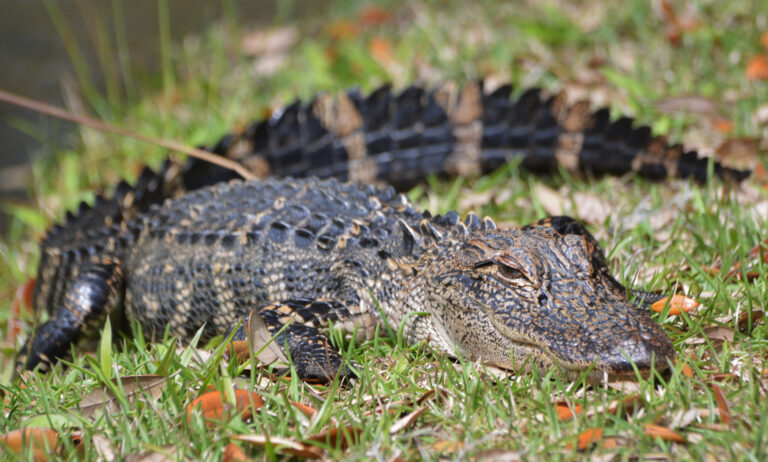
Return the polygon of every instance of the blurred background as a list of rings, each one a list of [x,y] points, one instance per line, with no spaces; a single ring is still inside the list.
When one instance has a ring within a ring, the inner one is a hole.
[[[201,0],[176,0],[100,1],[70,0],[51,2],[36,0],[4,0],[0,17],[0,60],[4,69],[0,73],[0,88],[5,90],[59,106],[65,105],[65,92],[79,92],[85,83],[98,93],[106,92],[108,78],[121,80],[122,91],[127,91],[127,85],[150,87],[156,86],[161,66],[161,43],[179,44],[186,37],[202,34],[228,15],[241,27],[261,26],[313,16],[325,16],[330,1],[299,1],[279,2],[260,0],[239,3]],[[0,104],[0,201],[24,201],[27,196],[26,185],[31,161],[61,148],[77,144],[74,124],[10,105]],[[0,217],[0,234],[7,230],[7,214]]]

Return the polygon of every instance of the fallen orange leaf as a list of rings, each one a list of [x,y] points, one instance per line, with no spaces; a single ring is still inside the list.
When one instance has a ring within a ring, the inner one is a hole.
[[[316,411],[315,409],[309,406],[295,401],[291,401],[291,404],[295,406],[300,412],[308,418],[310,418],[310,419],[315,415]]]
[[[385,39],[381,37],[373,37],[370,41],[368,45],[369,50],[374,59],[376,59],[381,65],[389,65],[395,61],[393,52],[389,42]]]
[[[729,120],[725,119],[718,119],[712,122],[714,129],[720,133],[727,134],[733,132],[734,128],[734,123]]]
[[[752,80],[768,80],[768,56],[762,55],[751,57],[749,60],[746,67],[745,74],[746,78]]]
[[[36,280],[35,278],[30,278],[17,289],[14,296],[11,307],[11,315],[8,322],[8,327],[7,338],[9,342],[13,343],[21,331],[21,326],[20,321],[22,309],[23,308],[30,312],[32,311],[32,301]]]
[[[601,447],[605,449],[615,449],[621,446],[619,439],[615,437],[607,437],[601,441]]]
[[[686,441],[682,436],[674,431],[667,427],[651,424],[647,424],[644,428],[645,435],[653,437],[657,437],[663,440],[668,441],[680,443],[685,443]]]
[[[434,443],[432,447],[433,450],[439,453],[446,452],[455,452],[464,448],[463,442],[456,442],[448,440],[444,440]]]
[[[359,26],[347,20],[342,19],[333,22],[326,28],[331,38],[338,40],[346,39],[350,39],[358,36],[360,32]]]
[[[248,460],[246,454],[236,444],[232,443],[228,443],[225,448],[225,450],[222,458],[222,462],[245,462]]]
[[[580,433],[577,439],[577,448],[580,450],[585,450],[593,444],[602,438],[603,430],[600,428],[592,428],[584,431]],[[572,445],[568,445],[568,449],[572,449]]]
[[[363,24],[374,25],[380,25],[389,21],[391,17],[390,13],[386,10],[380,7],[376,6],[367,6],[362,9],[358,15],[359,19]]]
[[[49,460],[58,442],[58,433],[52,428],[30,428],[18,429],[7,433],[0,437],[0,443],[10,451],[20,455],[25,448],[30,448],[34,460]]]
[[[220,421],[225,415],[225,402],[223,393],[219,391],[214,391],[205,393],[194,400],[187,407],[187,418],[188,422],[192,422],[192,414],[195,409],[201,409],[204,417],[206,421]],[[249,418],[253,415],[253,411],[260,408],[264,405],[264,401],[258,394],[245,390],[234,390],[237,411],[243,419]]]
[[[643,406],[644,402],[640,396],[636,394],[631,395],[627,396],[621,400],[621,407],[619,407],[618,402],[616,405],[609,407],[608,412],[612,414],[617,414],[620,408],[622,411],[622,415],[628,415],[632,413],[635,409]]]
[[[344,450],[353,442],[362,431],[362,430],[351,426],[347,426],[343,428],[333,428],[309,437],[305,439],[305,443],[310,444],[314,442],[319,443],[327,443],[329,447],[337,447]]]
[[[761,35],[761,44],[767,51],[768,49],[768,30]]]
[[[722,423],[727,424],[731,421],[730,407],[726,397],[721,387],[715,383],[710,384],[716,399],[718,405],[720,416]]]
[[[565,402],[557,403],[556,408],[557,415],[559,420],[564,421],[570,420],[582,411],[582,406],[577,404],[576,404],[571,407]]]
[[[224,355],[230,359],[234,359],[237,364],[243,364],[250,360],[250,348],[248,340],[233,340],[230,344],[229,350]]]
[[[681,370],[681,373],[686,376],[690,378],[694,378],[694,373],[692,369],[689,365],[684,363]],[[679,359],[675,359],[675,363],[677,363]]]
[[[681,295],[675,294],[670,301],[668,296],[653,303],[651,307],[654,312],[662,312],[668,300],[669,300],[669,311],[667,315],[673,316],[678,315],[682,312],[688,312],[699,306],[699,303],[694,299]]]

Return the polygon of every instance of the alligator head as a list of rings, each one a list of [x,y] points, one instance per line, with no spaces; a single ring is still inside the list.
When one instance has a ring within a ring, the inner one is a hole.
[[[429,276],[426,291],[443,348],[456,350],[467,358],[511,369],[531,369],[534,364],[540,369],[560,368],[570,380],[589,370],[588,381],[597,382],[607,376],[614,378],[636,378],[636,371],[646,377],[652,369],[665,372],[675,354],[670,338],[651,318],[649,312],[634,305],[629,301],[625,290],[609,273],[603,254],[593,237],[577,222],[567,217],[555,217],[527,227],[501,230],[491,226],[464,232],[464,238],[448,246],[437,246],[433,265],[424,270]]]

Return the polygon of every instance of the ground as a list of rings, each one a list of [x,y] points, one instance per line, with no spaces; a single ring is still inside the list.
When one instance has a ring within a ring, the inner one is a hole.
[[[56,428],[60,454],[66,457],[163,452],[173,456],[173,447],[194,459],[218,457],[232,440],[270,436],[274,445],[237,442],[244,451],[273,458],[331,427],[347,437],[323,441],[313,455],[336,459],[498,458],[623,460],[632,458],[764,460],[768,451],[768,330],[765,324],[767,265],[750,250],[764,240],[768,207],[764,175],[758,174],[738,186],[715,181],[702,185],[678,180],[655,184],[633,177],[588,179],[563,172],[537,179],[510,166],[487,176],[442,182],[432,179],[409,193],[413,199],[433,212],[474,210],[508,224],[524,224],[550,214],[569,214],[584,221],[604,246],[619,281],[632,287],[688,295],[702,305],[677,317],[664,312],[654,315],[674,340],[680,361],[671,378],[599,387],[563,383],[556,374],[515,376],[434,355],[425,345],[409,346],[385,336],[361,345],[342,342],[346,357],[365,365],[360,380],[343,388],[272,379],[262,370],[221,359],[225,349],[216,345],[178,346],[172,338],[148,346],[139,334],[101,343],[95,355],[79,355],[70,367],[14,381],[12,355],[21,340],[9,335],[3,345],[1,387],[5,401],[0,433],[27,426]],[[558,0],[545,2],[401,3],[363,6],[338,0],[327,17],[251,30],[236,23],[235,15],[175,47],[165,44],[161,80],[126,89],[125,79],[110,83],[103,95],[83,85],[68,94],[70,108],[135,131],[196,145],[209,143],[291,101],[358,85],[368,91],[388,81],[400,88],[417,79],[426,83],[484,78],[489,86],[511,81],[520,89],[535,85],[551,91],[566,89],[574,99],[586,98],[652,126],[655,132],[742,167],[759,165],[768,129],[768,82],[759,79],[759,62],[768,52],[765,2],[653,1],[567,3]],[[140,164],[158,165],[167,154],[162,148],[81,128],[75,145],[35,164],[30,182],[35,205],[6,204],[15,220],[0,247],[0,328],[14,328],[10,307],[17,287],[36,272],[37,242],[45,229],[97,189],[109,189],[121,177],[134,178]],[[232,387],[257,391],[266,404],[245,421],[235,416],[209,427],[198,417],[187,420],[186,406],[210,386],[231,395]],[[113,381],[131,375],[159,375],[143,379],[147,393],[136,393],[132,380]],[[315,409],[312,418],[304,414],[294,401]],[[105,405],[101,391],[105,385],[112,391]],[[652,436],[671,429],[676,435]],[[24,323],[22,337],[32,328]]]

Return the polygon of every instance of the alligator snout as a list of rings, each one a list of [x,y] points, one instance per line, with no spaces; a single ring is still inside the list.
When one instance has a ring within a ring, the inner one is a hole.
[[[671,342],[667,336],[643,332],[637,332],[624,337],[608,352],[597,361],[598,368],[607,371],[610,375],[618,378],[625,377],[635,378],[636,374],[635,370],[645,377],[653,370],[664,374],[669,368],[670,363],[674,358],[674,350]]]

